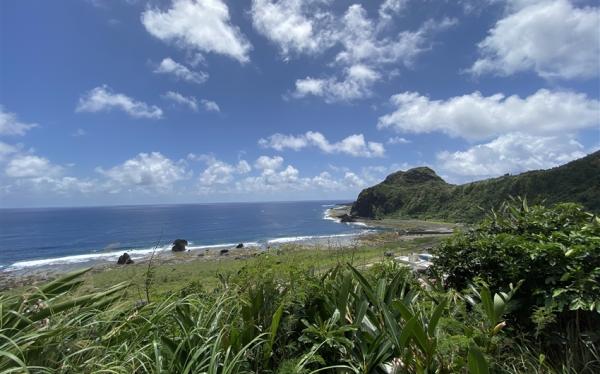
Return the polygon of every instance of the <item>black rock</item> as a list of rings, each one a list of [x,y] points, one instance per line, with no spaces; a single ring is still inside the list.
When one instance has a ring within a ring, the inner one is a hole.
[[[244,244],[242,243],[238,243],[240,244],[237,244],[235,248],[239,249],[244,248]]]
[[[221,249],[220,251],[220,255],[228,255],[229,251],[229,249]]]
[[[340,219],[340,222],[344,223],[355,222],[355,218],[352,216],[347,214],[343,214],[339,219]]]
[[[188,244],[187,240],[181,239],[176,239],[173,243],[172,247],[172,251],[177,252],[182,252],[186,250],[186,247]]]
[[[134,262],[128,253],[125,253],[119,257],[117,263],[117,264],[122,265],[133,264]]]

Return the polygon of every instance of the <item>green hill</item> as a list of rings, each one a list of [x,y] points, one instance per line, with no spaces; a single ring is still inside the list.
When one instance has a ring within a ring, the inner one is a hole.
[[[366,189],[361,192],[352,207],[351,214],[358,217],[373,218],[397,217],[402,218],[440,219],[455,221],[473,221],[482,217],[489,208],[497,207],[510,196],[519,196],[526,197],[530,203],[539,203],[552,204],[560,202],[576,202],[582,204],[586,209],[596,213],[600,212],[600,150],[587,156],[558,167],[546,170],[531,171],[516,175],[508,175],[461,185],[453,185],[446,182],[428,167],[420,167],[394,173],[388,176],[382,183]]]

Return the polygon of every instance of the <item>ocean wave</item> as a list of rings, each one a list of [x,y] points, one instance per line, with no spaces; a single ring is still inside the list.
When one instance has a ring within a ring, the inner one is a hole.
[[[334,209],[327,209],[324,211],[323,218],[325,220],[329,220],[333,221],[337,223],[342,223],[341,219],[336,217],[332,216],[332,210]],[[369,225],[363,222],[344,222],[345,224],[363,227],[370,227]]]
[[[55,258],[29,260],[16,262],[8,266],[0,265],[0,271],[13,271],[39,267],[61,265],[69,265],[83,263],[103,261],[110,262],[115,262],[123,253],[127,252],[133,260],[139,260],[148,257],[152,252],[161,253],[171,253],[171,244],[155,248],[154,247],[115,251],[100,253],[92,253],[77,255],[73,255]],[[227,243],[207,245],[194,245],[191,241],[187,247],[189,251],[205,250],[234,247],[239,243]],[[260,247],[262,244],[255,242],[243,243],[245,247]]]
[[[205,245],[195,246],[189,245],[185,248],[188,250],[193,251],[195,250],[210,249],[229,248],[237,246],[240,243],[225,243],[221,244]],[[261,244],[257,242],[242,242],[244,248],[250,247],[252,248],[261,246]]]
[[[127,250],[102,253],[93,253],[67,256],[55,258],[31,260],[16,262],[6,268],[6,270],[21,270],[27,268],[56,265],[65,265],[97,261],[101,260],[108,261],[115,261],[126,251],[132,259],[136,260],[150,255],[153,251],[160,252],[170,249],[170,245],[168,246],[160,247],[155,249],[154,247],[150,248]]]
[[[306,241],[315,240],[334,238],[351,237],[357,236],[373,231],[371,230],[364,230],[354,233],[353,233],[326,235],[299,236],[289,237],[284,237],[271,239],[266,242],[269,244],[281,244],[286,243]]]
[[[323,219],[326,220],[330,220],[339,223],[341,223],[341,220],[338,218],[332,216],[332,210],[334,209],[326,209],[323,214]]]

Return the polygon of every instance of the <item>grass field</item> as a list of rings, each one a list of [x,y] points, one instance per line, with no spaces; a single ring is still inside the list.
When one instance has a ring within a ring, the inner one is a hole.
[[[237,272],[244,267],[252,267],[262,261],[269,260],[274,272],[286,271],[291,266],[302,269],[311,268],[318,272],[326,270],[339,263],[351,263],[358,267],[363,267],[383,259],[386,252],[392,252],[397,255],[418,251],[431,247],[442,240],[442,236],[409,237],[401,241],[393,232],[382,232],[351,243],[345,246],[329,245],[325,244],[311,245],[288,244],[263,252],[249,251],[233,252],[227,256],[216,256],[209,258],[196,258],[192,255],[169,261],[157,258],[149,268],[147,261],[135,264],[95,270],[86,275],[84,286],[80,289],[82,293],[104,289],[124,281],[130,282],[127,292],[128,297],[135,299],[145,299],[146,279],[151,278],[150,292],[152,296],[160,298],[184,288],[191,284],[200,285],[205,289],[211,289],[219,283],[219,276],[226,276]]]

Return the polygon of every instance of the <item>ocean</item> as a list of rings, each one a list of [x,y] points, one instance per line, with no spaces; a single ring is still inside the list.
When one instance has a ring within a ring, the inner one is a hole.
[[[170,251],[172,241],[177,238],[186,239],[190,250],[216,250],[242,243],[246,246],[265,247],[282,243],[329,238],[346,238],[365,232],[365,227],[351,224],[342,224],[327,216],[327,210],[341,201],[308,201],[303,202],[231,203],[171,205],[15,209],[0,209],[0,271],[25,271],[39,268],[77,264],[114,263],[121,254],[128,252],[134,260],[149,256],[156,246],[159,252]]]

